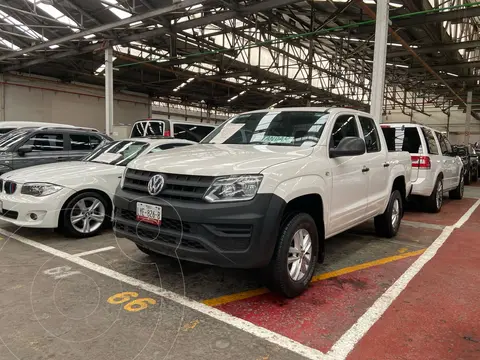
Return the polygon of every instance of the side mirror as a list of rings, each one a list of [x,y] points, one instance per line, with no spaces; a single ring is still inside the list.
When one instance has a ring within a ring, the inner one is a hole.
[[[366,146],[364,140],[358,137],[344,137],[340,142],[336,148],[330,149],[329,156],[333,158],[345,156],[356,156],[364,154],[366,150]]]
[[[24,156],[26,153],[34,151],[33,150],[33,146],[23,145],[25,146],[21,146],[17,151],[20,156]]]

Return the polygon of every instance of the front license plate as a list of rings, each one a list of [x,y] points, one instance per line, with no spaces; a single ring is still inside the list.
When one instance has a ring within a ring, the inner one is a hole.
[[[162,207],[150,204],[139,202],[137,202],[136,207],[136,217],[137,221],[145,222],[156,225],[160,225],[162,218]]]

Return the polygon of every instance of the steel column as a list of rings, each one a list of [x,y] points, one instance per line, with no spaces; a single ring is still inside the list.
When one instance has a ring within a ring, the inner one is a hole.
[[[467,94],[466,113],[465,133],[465,145],[468,145],[469,141],[470,131],[470,125],[472,109],[472,103],[473,93],[470,89]]]
[[[371,99],[370,113],[371,113],[376,122],[380,123],[382,120],[382,110],[384,94],[386,65],[387,41],[388,33],[389,11],[389,5],[387,0],[377,0],[376,15],[375,40],[374,48],[373,71],[372,76]]]
[[[111,135],[113,124],[113,109],[114,105],[113,96],[113,48],[109,46],[105,51],[105,108],[106,112],[105,125],[105,132],[107,135]]]
[[[0,73],[0,121],[5,121],[5,88],[4,75]]]

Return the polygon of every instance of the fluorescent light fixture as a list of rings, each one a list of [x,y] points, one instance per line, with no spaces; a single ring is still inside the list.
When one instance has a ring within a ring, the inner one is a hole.
[[[458,77],[460,75],[452,73],[448,72],[447,71],[447,75],[454,76],[454,77]]]
[[[134,22],[128,25],[131,27],[133,27],[143,24],[143,22],[141,21],[138,21]]]
[[[95,37],[97,35],[93,34],[88,35],[84,36],[85,39],[90,39]]]
[[[187,81],[187,83],[189,83],[195,79],[193,78],[189,78]]]
[[[59,48],[59,45],[52,45],[48,47],[51,49],[55,49]]]

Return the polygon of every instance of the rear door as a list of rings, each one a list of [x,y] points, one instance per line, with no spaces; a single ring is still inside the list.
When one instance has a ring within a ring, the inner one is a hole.
[[[418,159],[419,157],[424,155],[424,140],[417,126],[401,125],[396,125],[392,124],[390,125],[382,124],[381,126],[387,145],[388,151],[406,151],[410,153],[413,159]],[[419,166],[412,166],[411,181],[414,182],[419,178]]]
[[[359,118],[360,125],[366,146],[366,165],[369,169],[368,174],[369,178],[368,189],[368,199],[367,214],[380,213],[385,203],[385,199],[389,194],[389,190],[387,186],[389,177],[389,170],[387,166],[384,166],[386,160],[385,156],[386,152],[383,151],[379,135],[377,131],[377,126],[372,118],[360,115]]]
[[[32,151],[27,153],[22,156],[16,155],[14,158],[13,165],[14,169],[22,168],[35,165],[58,162],[68,159],[68,151],[66,145],[66,136],[64,132],[58,131],[46,131],[44,132],[33,133],[31,136],[23,145],[32,147]]]
[[[91,152],[99,146],[102,140],[100,136],[90,133],[86,133],[77,132],[68,134],[69,150],[69,160],[78,160],[82,158]]]

